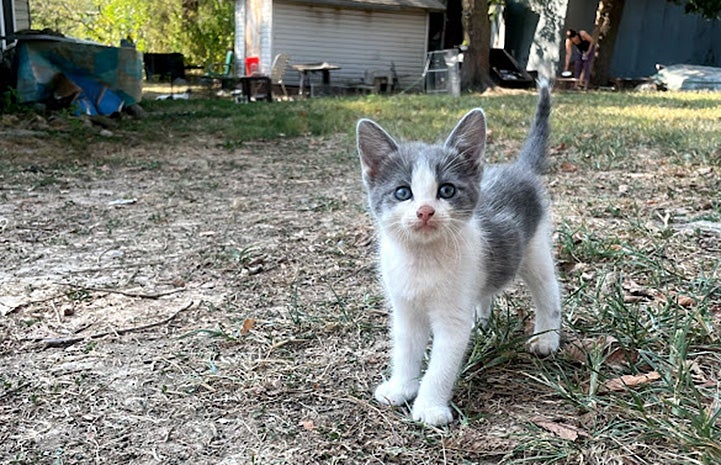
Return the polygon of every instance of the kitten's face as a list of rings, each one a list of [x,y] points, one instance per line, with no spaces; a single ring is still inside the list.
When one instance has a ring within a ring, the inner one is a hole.
[[[478,199],[482,167],[481,160],[485,139],[485,121],[482,112],[476,110],[468,114],[453,131],[444,145],[431,145],[420,143],[397,144],[387,133],[374,123],[363,119],[358,126],[358,146],[363,167],[363,177],[368,193],[371,210],[385,232],[404,242],[426,243],[441,238],[455,237],[455,233],[471,218]]]
[[[400,146],[398,151],[390,156],[381,176],[367,183],[371,208],[381,227],[387,232],[400,239],[412,241],[426,242],[452,233],[471,217],[478,198],[478,187],[480,180],[480,172],[474,169],[452,152],[441,147],[416,144]]]

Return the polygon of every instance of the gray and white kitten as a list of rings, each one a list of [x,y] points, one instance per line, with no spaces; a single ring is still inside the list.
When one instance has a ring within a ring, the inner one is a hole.
[[[530,290],[536,309],[534,334],[529,341],[529,350],[542,356],[558,349],[560,326],[560,292],[553,259],[550,217],[545,192],[540,174],[544,166],[549,135],[550,93],[547,83],[541,82],[536,114],[526,141],[517,160],[511,164],[485,166],[486,118],[482,109],[473,109],[461,119],[443,144],[432,145],[420,142],[398,143],[375,122],[364,118],[357,123],[357,144],[371,212],[378,225],[381,276],[392,311],[392,375],[376,388],[375,397],[382,404],[399,405],[415,398],[412,409],[412,419],[434,425],[448,424],[453,418],[449,403],[474,324],[479,320],[484,325],[489,319],[493,297],[519,275]],[[433,343],[430,360],[421,381],[422,360],[431,334]]]

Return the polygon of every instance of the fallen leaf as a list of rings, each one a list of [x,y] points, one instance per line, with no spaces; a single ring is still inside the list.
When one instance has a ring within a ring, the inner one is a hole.
[[[634,364],[638,359],[638,352],[634,350],[627,350],[620,347],[615,347],[608,355],[605,360],[606,364],[613,367],[620,367],[626,365]]]
[[[246,334],[255,327],[255,320],[253,319],[245,319],[242,326],[241,333],[242,334]]]
[[[654,296],[654,292],[646,287],[640,285],[631,279],[628,279],[623,282],[623,288],[627,291],[632,295],[653,298]]]
[[[692,307],[696,305],[697,299],[691,296],[683,295],[677,295],[675,292],[671,291],[666,295],[659,291],[654,294],[655,299],[663,303],[669,302],[669,298],[672,302],[675,300],[678,305],[684,307]]]
[[[573,243],[575,244],[579,244],[583,242],[587,239],[587,237],[584,233],[580,232],[575,232],[572,236]]]
[[[631,279],[626,279],[622,285],[623,289],[627,292],[624,296],[624,302],[629,303],[634,303],[636,302],[653,300],[658,292],[640,285]]]
[[[567,150],[567,145],[564,143],[560,143],[560,144],[552,148],[551,151],[555,153],[559,153]]]
[[[704,201],[699,207],[700,210],[710,210],[714,209],[714,203],[710,201]]]
[[[600,337],[582,339],[570,342],[563,347],[562,353],[567,359],[584,364],[588,361],[588,353],[599,349],[604,356],[606,365],[616,367],[627,365],[636,361],[638,357],[638,353],[633,350],[628,350],[621,347],[617,339],[611,336],[598,336]]]
[[[666,295],[662,292],[658,290],[654,293],[654,299],[660,302],[661,303],[666,303],[668,300]]]
[[[545,419],[542,417],[535,417],[530,420],[539,427],[548,431],[563,439],[575,441],[580,437],[591,437],[588,433],[582,429],[574,426]]]
[[[678,304],[679,305],[683,307],[691,307],[695,305],[696,301],[695,299],[689,296],[681,295],[679,295],[677,300]]]
[[[721,320],[721,305],[712,305],[710,309],[711,313],[718,319]]]
[[[620,279],[619,273],[614,271],[608,273],[602,278],[601,293],[604,295],[609,295],[614,294]]]
[[[599,389],[598,392],[601,393],[624,391],[630,388],[649,383],[657,380],[661,378],[660,373],[653,371],[648,373],[636,375],[626,375],[606,381]]]
[[[684,170],[682,168],[679,168],[672,170],[671,173],[674,177],[679,178],[683,178],[688,177],[688,173]]]
[[[696,361],[692,361],[688,366],[692,379],[696,385],[703,387],[714,387],[716,384],[715,380],[710,379],[706,374],[701,367]]]
[[[704,167],[696,170],[697,174],[703,176],[710,175],[714,174],[714,168],[712,167]]]
[[[579,169],[578,168],[575,164],[568,162],[563,162],[560,167],[560,170],[563,172],[570,173],[575,172]]]
[[[300,421],[299,425],[303,427],[306,431],[312,431],[315,429],[315,425],[313,421],[311,420],[302,420],[304,421]]]
[[[561,353],[565,358],[578,363],[585,364],[587,360],[587,355],[590,350],[597,345],[597,338],[587,338],[584,339],[573,341],[563,346]]]

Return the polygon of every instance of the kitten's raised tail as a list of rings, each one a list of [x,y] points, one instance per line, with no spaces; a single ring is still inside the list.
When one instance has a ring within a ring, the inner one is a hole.
[[[551,99],[548,79],[540,79],[538,82],[539,95],[536,113],[525,143],[521,151],[518,162],[524,164],[537,173],[542,173],[545,167],[550,131],[549,117],[551,110]]]

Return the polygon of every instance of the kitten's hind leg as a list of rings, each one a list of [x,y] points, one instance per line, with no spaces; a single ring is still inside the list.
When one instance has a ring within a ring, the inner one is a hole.
[[[480,324],[481,328],[486,329],[488,325],[490,319],[493,300],[493,296],[482,296],[479,300],[475,307],[475,316],[474,320],[475,324]]]
[[[561,309],[559,284],[556,275],[549,230],[550,228],[547,224],[543,224],[529,244],[520,272],[521,277],[527,285],[532,296],[536,309],[535,316],[534,335],[529,341],[529,351],[541,355],[547,355],[557,350],[559,345],[561,320]]]

